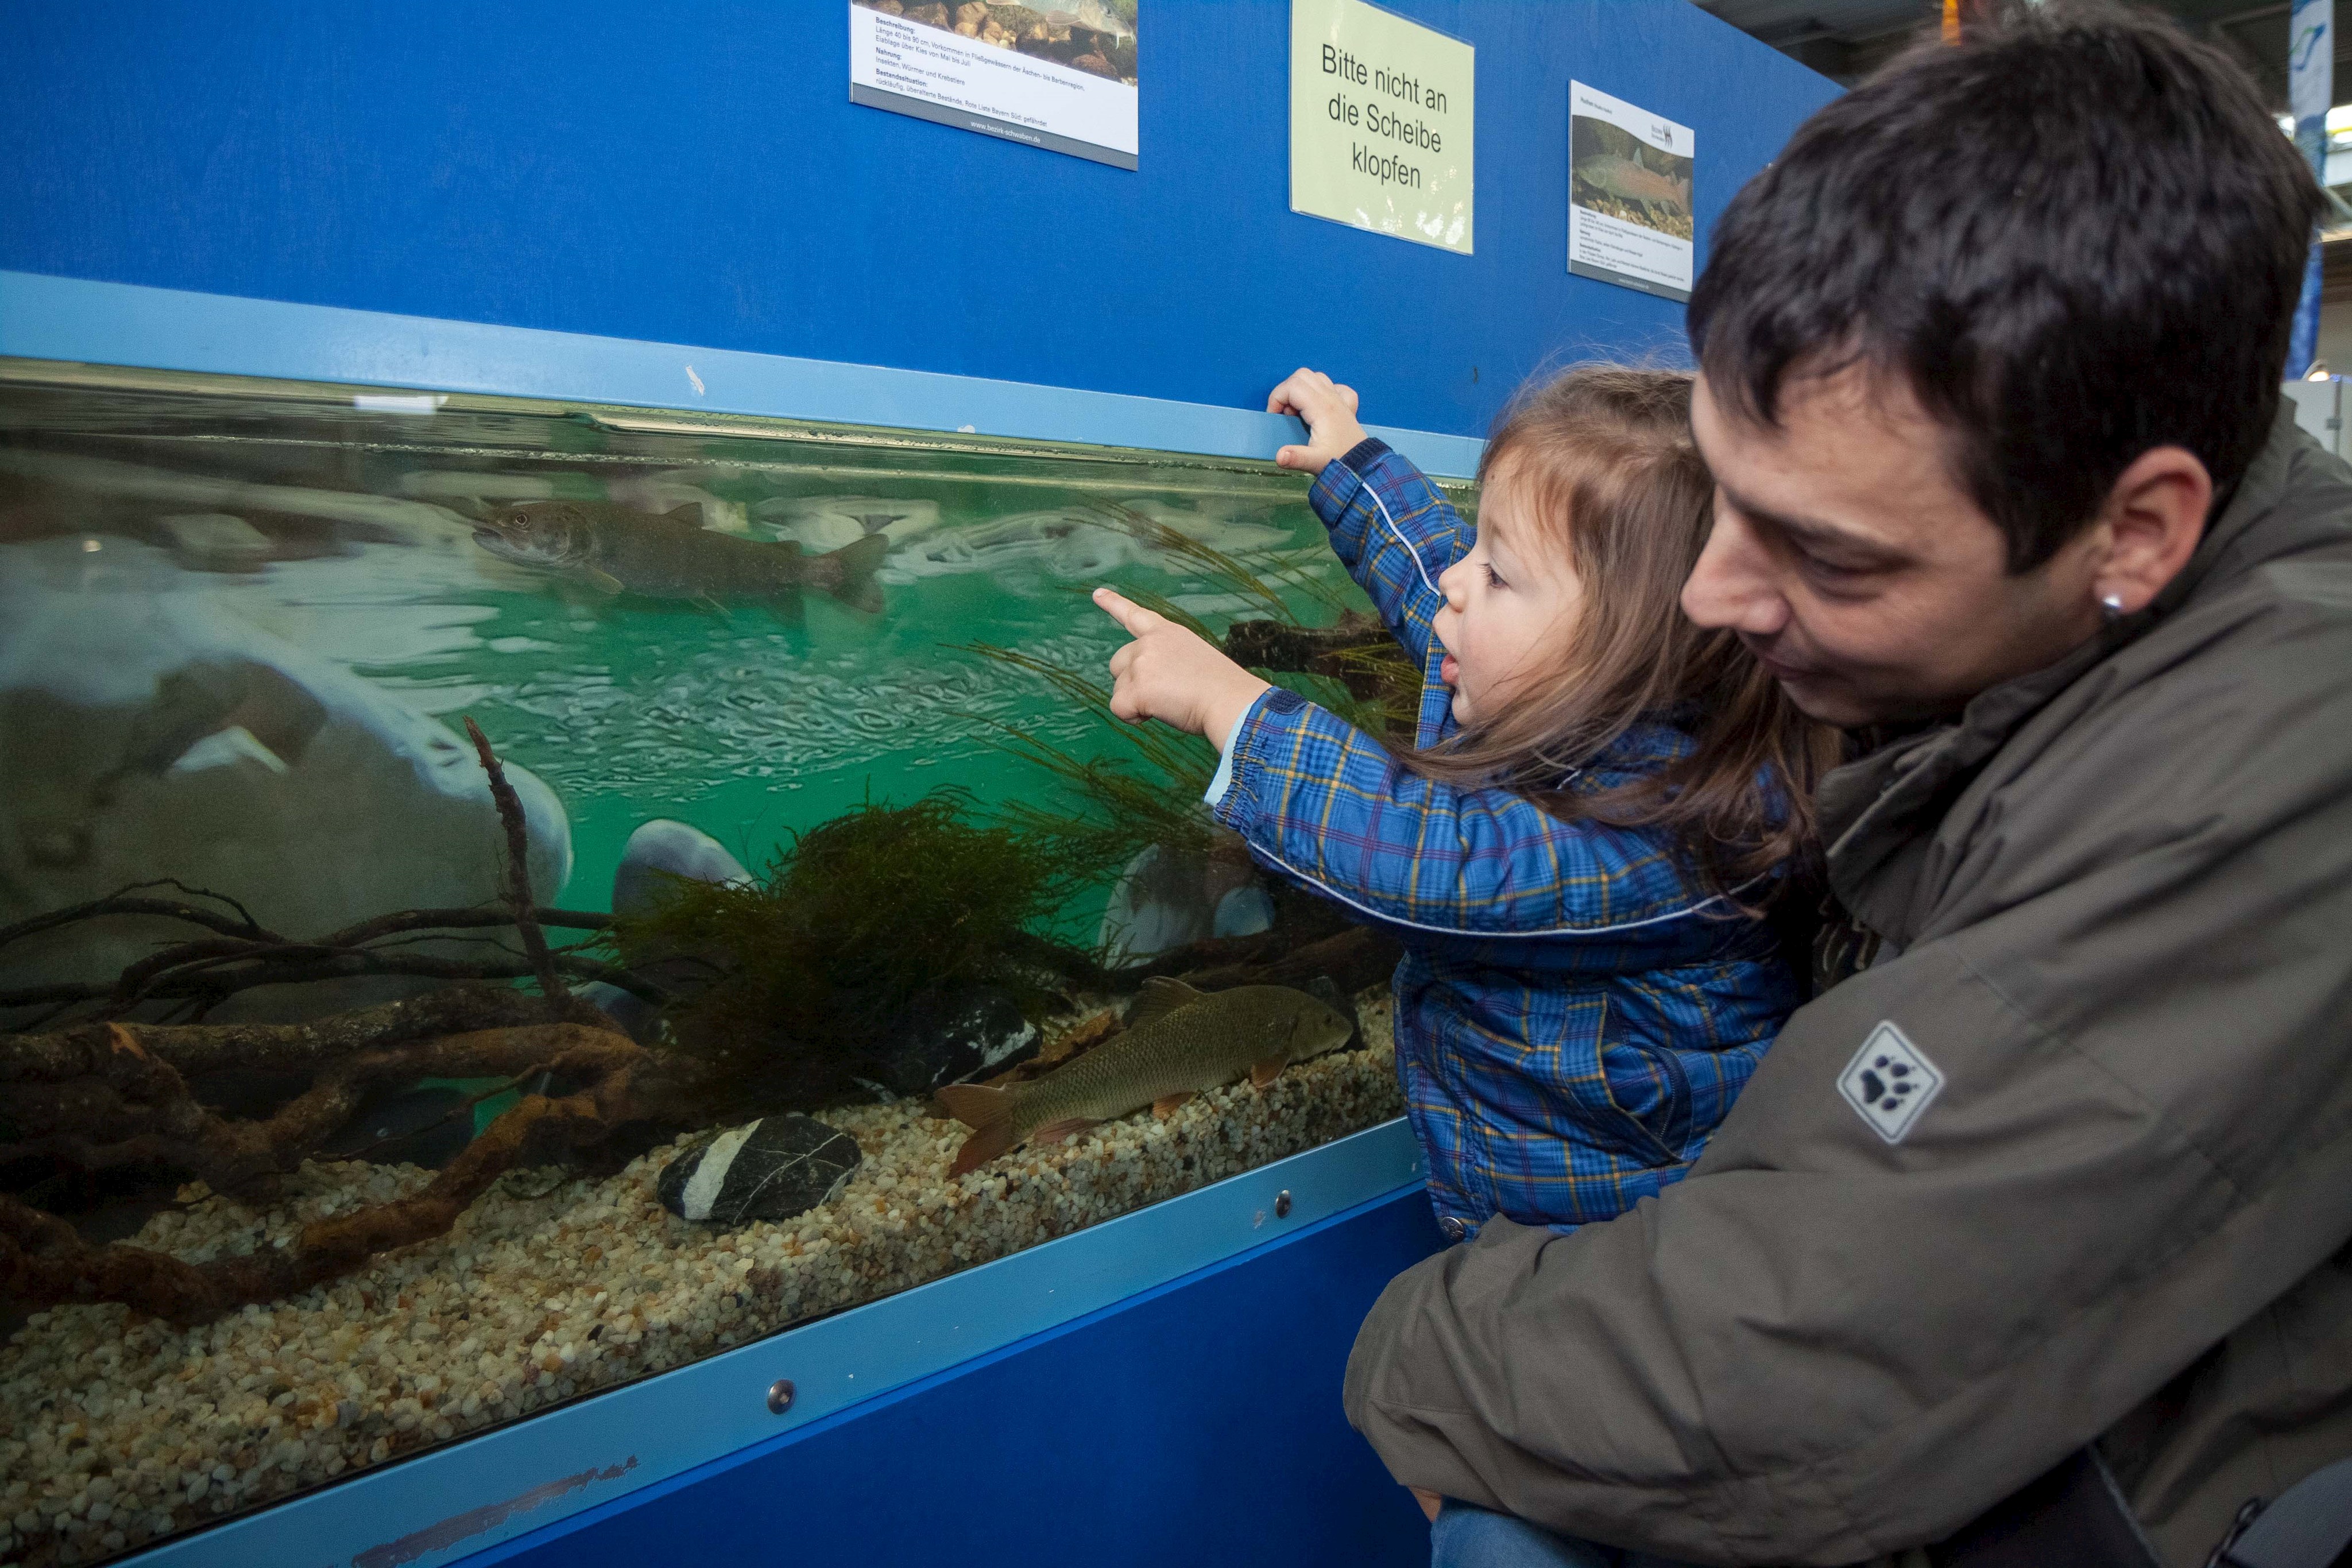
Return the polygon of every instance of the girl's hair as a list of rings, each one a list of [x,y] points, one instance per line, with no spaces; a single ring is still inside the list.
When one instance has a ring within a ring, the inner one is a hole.
[[[1682,614],[1678,598],[1710,528],[1714,484],[1690,434],[1691,375],[1671,371],[1588,365],[1523,390],[1503,412],[1479,464],[1480,488],[1508,485],[1517,517],[1551,533],[1550,545],[1566,550],[1582,587],[1580,614],[1534,690],[1435,747],[1404,753],[1404,766],[1440,781],[1510,787],[1559,819],[1669,830],[1692,866],[1719,892],[1733,892],[1785,862],[1809,862],[1814,833],[1812,787],[1839,758],[1838,733],[1804,716],[1730,631],[1698,629]],[[1619,787],[1571,789],[1568,778],[1643,719],[1665,719],[1690,732],[1696,744],[1691,755]]]

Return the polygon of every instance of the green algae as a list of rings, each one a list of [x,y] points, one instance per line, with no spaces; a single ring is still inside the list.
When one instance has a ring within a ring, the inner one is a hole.
[[[1004,991],[1034,1019],[1051,1004],[1050,978],[1039,956],[1057,950],[1040,928],[1102,869],[1083,845],[1023,826],[982,821],[964,791],[942,788],[907,806],[872,802],[793,836],[751,882],[727,885],[676,878],[645,912],[616,917],[610,941],[631,966],[676,977],[680,996],[666,1016],[675,1042],[719,1064],[721,1082],[766,1103],[821,1103],[850,1093],[860,1064],[917,999],[987,987]]]

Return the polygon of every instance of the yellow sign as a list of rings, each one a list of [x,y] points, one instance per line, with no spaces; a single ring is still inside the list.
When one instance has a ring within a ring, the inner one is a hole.
[[[1292,0],[1290,191],[1292,210],[1467,255],[1473,251],[1475,51],[1473,46],[1359,0]]]

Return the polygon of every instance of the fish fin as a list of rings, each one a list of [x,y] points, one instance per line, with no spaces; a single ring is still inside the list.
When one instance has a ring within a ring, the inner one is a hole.
[[[1055,1144],[1097,1124],[1096,1118],[1070,1117],[1051,1123],[1034,1130],[1030,1135],[1033,1142],[1043,1144]]]
[[[620,580],[609,573],[598,569],[591,569],[585,573],[586,580],[600,591],[607,595],[617,596],[625,592],[625,586]]]
[[[1018,1141],[1014,1124],[1008,1118],[971,1132],[959,1150],[947,1173],[951,1176],[959,1176],[973,1170],[1009,1151]]]
[[[1132,1029],[1155,1020],[1180,1008],[1202,999],[1205,994],[1180,980],[1165,977],[1155,977],[1143,982],[1128,1015],[1127,1027]]]
[[[661,520],[678,523],[699,529],[703,525],[702,506],[698,502],[688,502],[661,515]]]
[[[880,588],[872,576],[888,552],[890,541],[887,534],[873,533],[817,559],[837,564],[838,579],[826,589],[835,599],[855,609],[872,614],[884,608]]]
[[[1275,1057],[1262,1060],[1253,1064],[1250,1071],[1250,1082],[1254,1087],[1262,1090],[1273,1083],[1288,1063],[1285,1058]]]
[[[949,1115],[975,1130],[984,1130],[1005,1121],[1009,1116],[1017,1096],[1008,1090],[970,1084],[949,1084],[936,1091],[937,1103]]]
[[[1166,1118],[1197,1097],[1197,1092],[1188,1090],[1162,1096],[1152,1103],[1151,1109],[1156,1117]]]

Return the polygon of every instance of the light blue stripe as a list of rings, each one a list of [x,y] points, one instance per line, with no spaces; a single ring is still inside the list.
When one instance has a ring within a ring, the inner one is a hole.
[[[1014,1255],[348,1479],[147,1552],[142,1568],[249,1568],[257,1563],[352,1564],[358,1559],[436,1568],[1067,1322],[1421,1182],[1421,1150],[1402,1118]],[[427,1549],[374,1552],[478,1510],[482,1526]],[[778,1377],[795,1382],[796,1401],[782,1418],[766,1409],[765,1392]],[[542,1499],[497,1519],[496,1511],[538,1490]],[[1276,1214],[1280,1192],[1292,1195],[1287,1215]]]
[[[1219,805],[1230,787],[1233,772],[1233,755],[1243,730],[1267,694],[1261,692],[1244,710],[1227,735],[1218,766],[1202,799],[1213,810]]]
[[[825,422],[1269,460],[1280,445],[1301,439],[1303,426],[1291,417],[1188,402],[964,376],[264,300],[0,270],[0,356],[430,391],[478,393]],[[1475,476],[1481,441],[1442,434],[1367,427],[1428,473]]]

